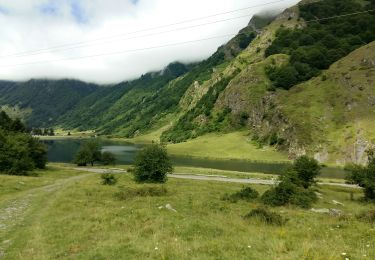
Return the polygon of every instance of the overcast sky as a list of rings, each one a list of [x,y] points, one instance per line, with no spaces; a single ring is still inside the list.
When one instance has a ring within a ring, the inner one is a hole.
[[[206,58],[248,23],[252,15],[270,9],[283,9],[297,3],[297,0],[285,0],[280,2],[216,16],[211,15],[268,3],[276,2],[279,0],[0,0],[0,79],[15,80],[26,80],[32,78],[74,78],[96,83],[113,83],[137,77],[149,71],[160,70],[172,61],[192,62]],[[205,19],[199,19],[185,23],[180,22],[208,16],[212,16]],[[156,27],[161,28],[150,30],[144,30]],[[167,27],[160,26],[175,24]],[[231,19],[223,22],[217,21]]]

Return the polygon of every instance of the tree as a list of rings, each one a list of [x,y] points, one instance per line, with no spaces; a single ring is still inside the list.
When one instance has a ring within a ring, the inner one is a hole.
[[[20,119],[16,118],[18,119],[13,120],[11,124],[10,125],[10,129],[8,129],[14,132],[22,132],[20,133],[26,132],[26,126],[22,123]]]
[[[10,126],[11,126],[12,122],[11,118],[3,111],[1,111],[0,114],[0,129],[9,130]]]
[[[104,165],[115,165],[116,161],[116,159],[113,153],[106,151],[102,153],[101,157],[101,161],[103,164]]]
[[[289,89],[299,81],[297,79],[298,73],[294,67],[290,65],[285,65],[278,68],[273,66],[266,69],[266,72],[269,77],[274,83],[275,87],[280,88]]]
[[[36,168],[44,169],[47,161],[46,155],[47,150],[44,144],[40,143],[38,139],[34,138],[29,134],[25,133],[26,128],[19,119],[12,120],[5,112],[0,112],[0,172],[12,175],[27,175],[31,173],[28,173]]]
[[[101,160],[101,149],[100,145],[97,141],[93,140],[89,140],[91,141],[84,142],[81,146],[78,152],[75,157],[74,162],[79,166],[85,166],[90,163],[92,167],[96,161],[97,162]]]
[[[315,193],[309,188],[315,182],[314,179],[320,172],[320,166],[316,160],[306,156],[302,156],[297,158],[291,167],[287,169],[279,178],[280,181],[278,185],[266,191],[261,198],[264,204],[275,206],[280,206],[288,204],[292,204],[304,208],[309,208],[313,202],[315,202],[317,198]]]
[[[39,140],[35,138],[30,136],[29,138],[29,142],[28,142],[30,150],[30,156],[34,162],[36,168],[43,169],[45,168],[47,161],[47,149],[46,145],[42,144]]]
[[[355,165],[355,164],[345,167],[345,170],[349,172],[348,177],[347,175],[347,180],[358,185],[364,189],[364,191],[365,199],[373,201],[375,201],[375,150],[372,149],[367,151],[368,157],[368,164],[367,166]]]
[[[162,183],[166,182],[167,178],[167,174],[172,173],[173,169],[172,165],[165,146],[160,144],[156,144],[154,143],[146,147],[137,153],[135,160],[134,177],[136,182],[144,183],[145,182],[158,183]]]
[[[292,168],[297,174],[302,186],[305,188],[309,188],[311,185],[315,183],[314,178],[316,178],[320,173],[321,167],[318,162],[314,158],[310,158],[306,156],[302,156],[298,158],[297,158],[294,163],[292,167]]]

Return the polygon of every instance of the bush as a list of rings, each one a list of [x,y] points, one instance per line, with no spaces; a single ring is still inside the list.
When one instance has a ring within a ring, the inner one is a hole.
[[[295,205],[302,208],[310,208],[313,203],[317,201],[317,197],[313,190],[307,189],[302,188],[289,181],[283,181],[278,185],[268,190],[263,194],[261,198],[262,202],[266,205],[275,206],[283,206],[288,204]]]
[[[295,205],[304,208],[311,208],[312,203],[316,202],[317,198],[316,194],[309,188],[315,182],[314,179],[320,172],[320,167],[316,160],[303,156],[295,161],[291,168],[288,169],[279,177],[280,183],[276,186],[268,190],[262,195],[261,199],[264,204],[274,206],[281,206],[289,204]]]
[[[167,179],[167,174],[172,173],[173,169],[172,165],[165,146],[158,144],[151,144],[143,149],[137,153],[135,160],[134,173],[133,171],[135,181],[141,183],[165,183]]]
[[[114,174],[110,173],[103,173],[102,175],[101,173],[102,184],[105,185],[115,185],[117,182],[118,181]]]
[[[317,196],[314,191],[313,191],[309,189],[298,188],[297,190],[290,199],[290,203],[293,205],[295,205],[302,208],[307,209],[311,208],[311,205],[317,201],[318,200]]]
[[[371,223],[375,223],[375,210],[371,210],[369,211],[360,213],[362,214],[357,215],[357,219],[367,222]]]
[[[287,220],[277,213],[269,211],[268,209],[262,208],[252,209],[247,215],[244,216],[245,219],[257,219],[267,224],[271,225],[275,225],[279,226],[284,225],[287,221]]]
[[[114,196],[121,200],[125,200],[130,199],[136,197],[152,197],[165,196],[167,193],[167,189],[163,186],[143,186],[145,187],[137,188],[131,188],[129,187],[123,188],[118,192]]]
[[[259,193],[254,189],[250,187],[243,187],[241,190],[235,193],[229,195],[229,194],[224,195],[222,199],[225,200],[227,200],[231,202],[237,202],[238,200],[242,200],[251,201],[255,199],[259,196]]]

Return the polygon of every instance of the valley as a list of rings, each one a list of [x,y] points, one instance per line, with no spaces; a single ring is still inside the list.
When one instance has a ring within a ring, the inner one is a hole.
[[[303,259],[375,259],[375,0],[284,0],[267,3],[253,1],[254,6],[241,7],[234,1],[217,2],[173,1],[61,1],[43,3],[31,0],[29,4],[0,3],[0,21],[10,25],[0,33],[2,72],[5,80],[0,80],[0,259]]]

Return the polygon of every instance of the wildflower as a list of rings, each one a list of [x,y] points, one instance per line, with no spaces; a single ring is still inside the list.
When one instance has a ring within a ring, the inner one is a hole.
[[[251,245],[246,246],[249,248],[251,248]]]
[[[344,255],[346,255],[348,254],[344,252],[340,255],[346,256]]]
[[[155,247],[155,250],[158,250],[158,247]]]

